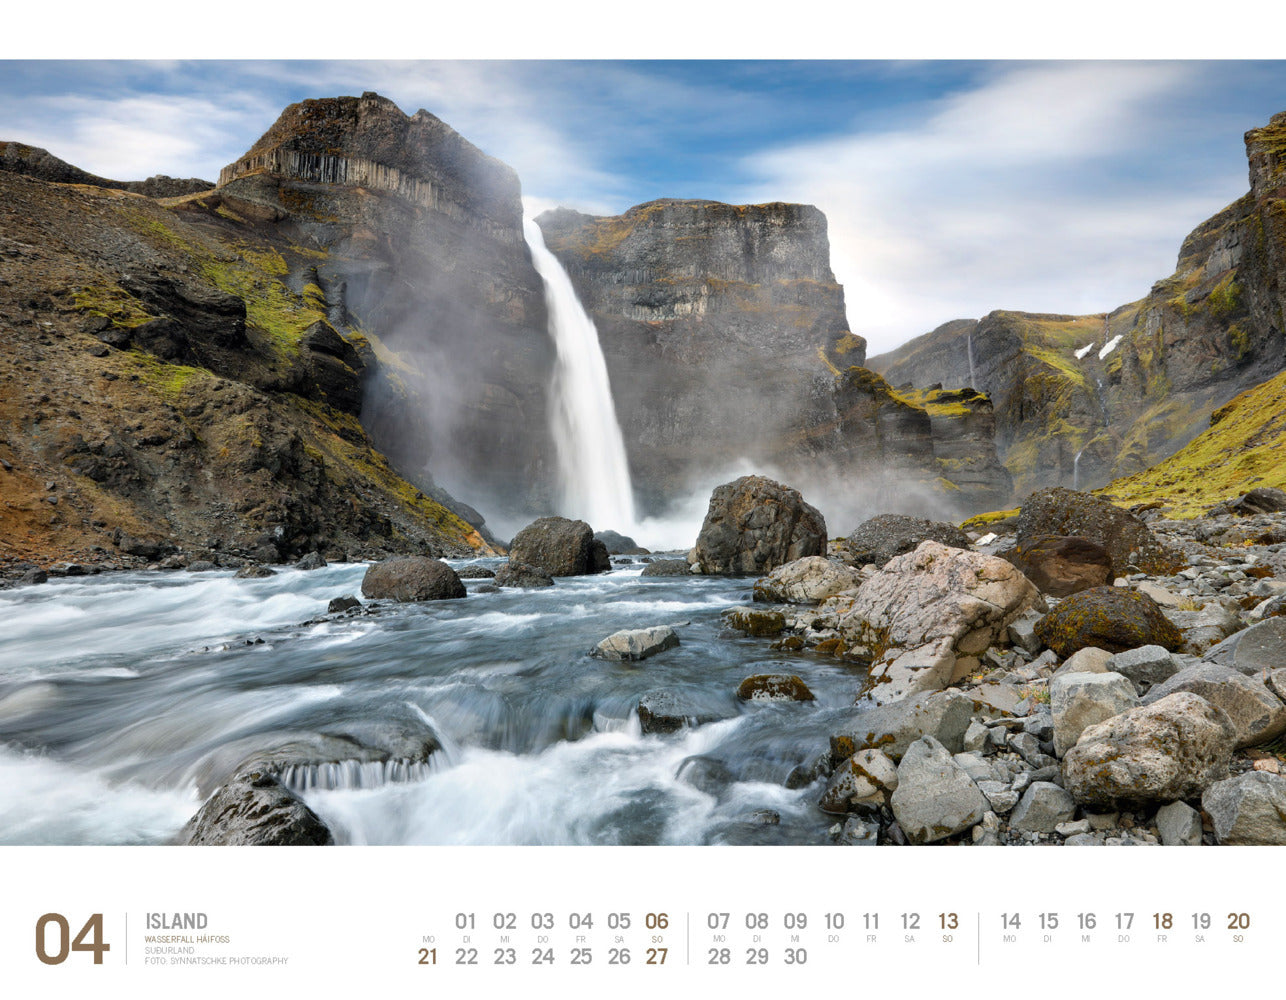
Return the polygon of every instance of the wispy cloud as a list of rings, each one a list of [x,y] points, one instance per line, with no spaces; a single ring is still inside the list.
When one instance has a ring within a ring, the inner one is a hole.
[[[1156,168],[1136,169],[1175,144],[1173,114],[1201,83],[1202,69],[1191,64],[1057,63],[1001,66],[975,85],[907,110],[898,125],[757,153],[747,158],[746,169],[758,178],[743,194],[814,202],[828,215],[834,267],[847,292],[850,324],[869,338],[876,353],[949,319],[1004,308],[1044,311],[1101,311],[1138,297],[1171,268],[1184,228],[1206,217],[1244,190],[1244,168],[1237,167],[1180,182]],[[1235,155],[1239,136],[1224,137]]]

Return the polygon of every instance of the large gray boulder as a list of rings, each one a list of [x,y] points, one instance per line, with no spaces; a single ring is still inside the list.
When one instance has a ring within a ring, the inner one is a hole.
[[[466,588],[456,573],[445,562],[428,557],[413,556],[390,559],[370,566],[363,577],[361,592],[369,599],[390,599],[402,602],[412,602],[459,598],[467,596]]]
[[[247,771],[237,775],[218,789],[181,831],[179,844],[200,846],[321,846],[335,843],[332,833],[309,807],[271,775],[260,771]]]
[[[1286,777],[1259,771],[1252,771],[1212,784],[1202,796],[1202,807],[1211,818],[1217,842],[1221,844],[1266,845],[1286,845]]]
[[[951,752],[934,738],[926,736],[912,743],[897,768],[897,786],[892,792],[890,800],[893,813],[908,840],[915,844],[930,843],[969,829],[980,821],[988,810],[988,801],[964,769],[954,759]]]
[[[1076,743],[1085,729],[1114,717],[1138,705],[1138,697],[1134,686],[1128,678],[1116,673],[1071,672],[1057,675],[1050,679],[1049,688],[1054,730],[1055,753],[1061,758]]]
[[[695,548],[695,560],[702,573],[716,575],[762,575],[779,566],[807,556],[825,554],[827,542],[826,523],[820,512],[805,502],[797,490],[761,476],[747,476],[715,488]]]
[[[1155,645],[1147,645],[1117,653],[1113,655],[1108,666],[1109,669],[1130,679],[1141,695],[1145,695],[1154,686],[1166,680],[1179,671],[1180,667],[1170,652],[1163,647]]]
[[[509,552],[511,562],[533,566],[552,577],[596,574],[610,569],[610,559],[605,545],[600,541],[596,541],[592,529],[586,522],[557,516],[540,518],[520,531],[512,540]]]
[[[1254,675],[1286,666],[1286,618],[1277,617],[1268,619],[1234,634],[1206,651],[1203,657],[1207,661],[1234,668],[1243,673]]]
[[[649,628],[621,630],[600,641],[592,651],[592,655],[608,660],[625,661],[638,661],[676,647],[680,644],[677,636],[670,626],[655,626]]]
[[[850,652],[871,661],[872,698],[883,704],[914,694],[941,689],[979,668],[981,654],[1006,634],[1007,627],[1040,598],[1036,588],[1013,565],[1002,559],[926,541],[911,553],[896,557],[861,586],[850,602],[838,597],[831,602],[839,613],[837,627]]]
[[[1056,535],[1084,537],[1105,549],[1117,574],[1132,564],[1147,573],[1165,573],[1174,571],[1184,562],[1181,556],[1165,547],[1139,518],[1099,497],[1059,487],[1034,492],[1022,502],[1017,525],[1017,547],[1022,551],[1044,536]]]
[[[520,588],[527,589],[555,586],[552,577],[537,567],[510,559],[497,570],[494,577],[494,585],[499,587]]]
[[[1137,707],[1086,729],[1063,759],[1064,785],[1077,802],[1095,811],[1108,811],[1134,803],[1165,802],[1196,797],[1216,781],[1226,778],[1236,739],[1236,731],[1225,713],[1197,695],[1180,691],[1153,704]]]
[[[964,736],[976,710],[974,702],[962,693],[952,690],[924,694],[893,703],[871,707],[856,713],[829,738],[832,760],[841,761],[864,749],[879,749],[895,761],[901,758],[911,744],[927,735],[944,745],[953,753],[962,752]]]
[[[970,549],[969,538],[954,525],[901,514],[882,514],[867,520],[852,531],[840,546],[840,552],[854,567],[870,564],[882,567],[895,557],[913,551],[924,541],[931,540],[955,548]]]
[[[1011,830],[1047,834],[1055,832],[1058,825],[1071,820],[1076,812],[1076,803],[1067,791],[1053,782],[1033,781],[1026,789],[1010,815],[1009,822]]]
[[[857,589],[862,582],[859,573],[851,567],[821,556],[808,556],[775,568],[769,575],[755,582],[753,597],[755,601],[775,603],[814,604],[841,593]]]
[[[1225,712],[1236,729],[1238,748],[1266,743],[1286,731],[1286,704],[1258,678],[1244,674],[1232,668],[1211,663],[1199,663],[1182,670],[1153,688],[1144,700],[1150,704],[1175,692],[1186,691],[1199,695]]]

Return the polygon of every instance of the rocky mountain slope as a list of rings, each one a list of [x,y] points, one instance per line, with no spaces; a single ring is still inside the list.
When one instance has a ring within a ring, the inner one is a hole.
[[[548,247],[559,257],[599,330],[634,476],[649,510],[663,507],[666,499],[683,494],[713,468],[740,458],[819,485],[818,491],[861,488],[893,504],[921,501],[936,506],[954,499],[962,508],[985,506],[1006,490],[975,473],[960,492],[935,451],[934,422],[920,403],[892,393],[884,380],[865,369],[865,340],[849,331],[842,289],[831,273],[825,216],[810,205],[728,205],[716,202],[661,200],[637,206],[617,217],[593,217],[561,208],[538,218]],[[976,442],[983,453],[967,459],[980,470],[996,465],[989,434]],[[946,447],[947,465],[960,459],[962,440],[956,436]]]
[[[213,192],[160,201],[111,185],[53,182],[8,169],[0,175],[0,557],[9,560],[78,560],[132,565],[151,562],[180,547],[192,559],[280,561],[314,550],[337,556],[423,550],[460,554],[489,549],[478,531],[399,476],[371,443],[356,416],[363,401],[363,369],[378,364],[370,344],[343,336],[326,320],[332,309],[318,286],[294,283],[326,254],[253,224]]]
[[[1040,485],[1098,486],[1112,478],[1137,473],[1173,453],[1205,429],[1210,411],[1279,371],[1286,334],[1282,308],[1286,305],[1286,160],[1286,113],[1245,135],[1250,177],[1250,192],[1195,229],[1182,244],[1175,273],[1155,284],[1147,297],[1106,314],[1079,316],[993,312],[979,321],[954,321],[870,362],[894,384],[971,386],[990,395],[994,403],[998,449],[1020,496]]]

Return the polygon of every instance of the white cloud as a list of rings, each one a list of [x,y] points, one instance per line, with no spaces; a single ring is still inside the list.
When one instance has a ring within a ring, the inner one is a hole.
[[[1151,147],[1174,126],[1167,108],[1191,93],[1201,74],[1191,64],[1051,63],[996,68],[981,85],[932,102],[895,127],[848,134],[753,155],[743,165],[759,180],[742,193],[748,199],[781,198],[816,203],[828,216],[834,270],[846,288],[850,323],[878,353],[950,319],[983,314],[995,308],[1065,312],[1102,312],[1145,294],[1153,281],[1169,273],[1185,232],[1244,191],[1244,174],[1208,177],[1179,187],[1151,172],[1148,181],[1123,175],[1120,157],[1165,155]]]

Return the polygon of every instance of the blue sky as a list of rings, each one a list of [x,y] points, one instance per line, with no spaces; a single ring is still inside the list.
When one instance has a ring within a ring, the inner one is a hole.
[[[1186,232],[1247,190],[1242,133],[1286,108],[1286,62],[848,61],[604,61],[372,61],[0,62],[0,138],[28,141],[90,171],[124,180],[160,173],[210,178],[252,144],[287,104],[305,98],[378,90],[410,113],[425,106],[485,150],[514,166],[533,205],[561,204],[612,214],[656,197],[695,197],[737,202],[783,200],[816,203],[829,218],[834,269],[846,288],[850,324],[877,353],[950,319],[1000,308],[1068,312],[1100,312],[1141,296],[1171,269]]]

